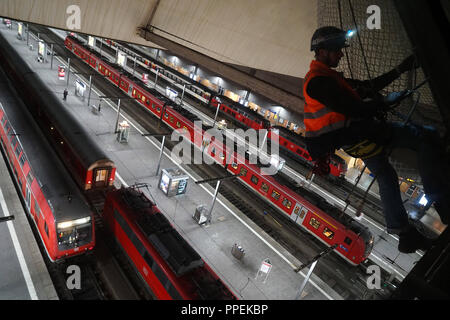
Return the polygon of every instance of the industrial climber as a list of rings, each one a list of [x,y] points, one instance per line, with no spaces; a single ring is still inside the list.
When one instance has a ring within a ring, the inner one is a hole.
[[[427,198],[434,203],[443,223],[448,224],[450,205],[449,177],[441,140],[435,129],[410,124],[406,125],[379,120],[375,117],[397,103],[407,92],[394,93],[383,98],[378,92],[396,79],[403,73],[413,68],[415,59],[411,56],[402,61],[396,68],[370,81],[363,81],[344,78],[342,73],[335,71],[343,55],[342,49],[347,46],[347,33],[339,28],[328,26],[316,29],[311,41],[311,51],[315,51],[315,59],[311,62],[309,71],[305,76],[303,92],[305,98],[304,119],[306,145],[311,156],[316,162],[316,169],[327,168],[327,160],[330,154],[341,148],[351,155],[363,159],[368,168],[377,178],[388,233],[399,234],[399,252],[411,253],[419,249],[425,250],[430,248],[432,241],[424,236],[410,224],[401,198],[397,173],[388,160],[389,150],[396,148],[408,148],[417,152],[420,173]]]

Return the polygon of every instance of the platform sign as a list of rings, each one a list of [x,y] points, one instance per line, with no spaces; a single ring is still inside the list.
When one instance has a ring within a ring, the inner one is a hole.
[[[272,268],[272,264],[271,264],[269,259],[268,258],[263,260],[259,269],[256,275],[255,280],[260,276],[265,275],[265,277],[263,281],[263,283],[265,283],[270,272]]]
[[[95,38],[91,36],[88,36],[88,45],[93,48],[95,45]]]
[[[178,92],[169,87],[166,87],[166,96],[170,99],[174,101],[175,101],[176,97],[178,96]]]
[[[22,39],[23,33],[23,25],[22,23],[18,23],[18,36],[21,40]]]
[[[146,85],[148,82],[149,75],[144,73],[142,75],[142,80]]]
[[[86,88],[86,84],[82,82],[83,81],[77,79],[75,82],[75,94],[79,96],[84,97],[84,95]]]
[[[43,58],[45,57],[45,53],[46,47],[44,42],[43,41],[39,41],[38,46],[38,55]]]
[[[117,62],[117,64],[123,67],[123,69],[126,65],[126,54],[124,52],[118,51]]]
[[[58,74],[59,80],[64,80],[65,78],[65,66],[60,66],[62,65],[58,66]]]

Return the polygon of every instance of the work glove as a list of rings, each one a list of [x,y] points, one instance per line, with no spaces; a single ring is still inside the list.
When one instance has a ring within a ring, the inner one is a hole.
[[[401,74],[412,69],[413,67],[417,68],[418,66],[417,62],[416,64],[416,59],[414,55],[410,55],[401,62],[396,68],[397,71]]]
[[[410,90],[401,90],[403,91],[389,93],[389,94],[384,97],[383,102],[383,103],[389,107],[395,106],[397,104],[407,95],[410,93]]]

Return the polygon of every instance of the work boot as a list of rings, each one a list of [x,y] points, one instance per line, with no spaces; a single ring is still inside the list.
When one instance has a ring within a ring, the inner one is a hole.
[[[432,247],[432,240],[426,237],[419,232],[415,227],[410,225],[407,229],[399,234],[399,239],[398,250],[403,253],[413,253],[417,250],[420,249],[425,251]]]

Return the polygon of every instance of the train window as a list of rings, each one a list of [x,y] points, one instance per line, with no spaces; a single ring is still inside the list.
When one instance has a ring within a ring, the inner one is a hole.
[[[310,224],[313,228],[318,229],[320,226],[320,222],[314,218],[311,218],[309,224],[310,222]]]
[[[30,169],[27,175],[27,178],[26,178],[29,185],[31,187],[32,182],[34,179],[34,178],[33,174],[31,170]]]
[[[114,217],[115,219],[119,224],[138,252],[142,255],[146,252],[146,250],[144,246],[141,242],[137,237],[126,221],[124,219],[118,212],[115,208],[114,211]]]
[[[22,155],[19,160],[19,162],[21,166],[22,168],[23,166],[27,160],[25,154],[22,154]]]
[[[19,185],[19,189],[22,190],[23,186],[21,179],[18,177],[17,178]]]
[[[248,170],[242,167],[241,167],[240,171],[240,175],[242,176],[246,176],[246,175],[248,171]]]
[[[162,285],[165,285],[168,280],[167,276],[166,275],[158,264],[155,263],[153,266],[152,270],[155,274],[157,278],[158,278]]]
[[[326,227],[325,227],[323,232],[323,236],[324,235],[329,239],[333,239],[334,235],[334,232],[329,229]]]
[[[145,251],[143,255],[143,257],[146,262],[151,269],[153,268],[153,264],[154,262],[153,258],[149,255],[147,251]]]
[[[137,90],[133,89],[132,94],[134,97],[136,95],[136,91]]]
[[[268,192],[269,188],[269,184],[268,186],[267,184],[263,182],[261,186],[261,190],[265,192]]]
[[[172,124],[174,121],[174,119],[171,115],[169,120]]]
[[[155,109],[155,106],[152,102],[151,107],[153,109]]]
[[[349,237],[346,237],[344,240],[344,244],[345,242],[348,246],[349,245],[353,242],[352,241]]]
[[[48,238],[49,236],[48,227],[46,221],[44,224],[44,228],[47,235]]]
[[[144,104],[146,101],[146,97],[144,96],[143,95],[141,99]]]
[[[258,179],[255,175],[252,175],[251,179],[250,179],[252,183],[255,183],[253,184],[257,185],[259,181],[259,177]]]
[[[22,151],[22,147],[20,143],[16,146],[18,147],[15,149],[15,154],[16,152],[17,157],[19,157]]]
[[[271,195],[272,197],[273,198],[277,200],[280,198],[280,193],[275,190],[273,190]]]
[[[167,120],[169,116],[169,115],[166,111],[164,114],[164,116]]]
[[[147,106],[148,105],[150,105],[150,100],[148,98],[146,101]]]
[[[158,107],[156,108],[157,112],[160,112],[162,110],[160,109],[162,108]]]
[[[300,217],[302,220],[307,212],[307,209],[303,208],[301,212],[299,217]]]
[[[232,162],[231,167],[236,170],[238,167],[239,166],[235,163],[233,163]]]
[[[177,121],[176,125],[179,129],[181,127],[181,123],[178,121]]]
[[[11,136],[11,144],[13,148],[13,150],[17,142],[17,138],[14,134],[12,135]]]
[[[290,209],[292,205],[291,201],[289,199],[285,198],[282,202],[282,203],[286,208]]]
[[[35,201],[35,213],[37,218],[39,218],[40,212],[40,208],[36,200]]]

